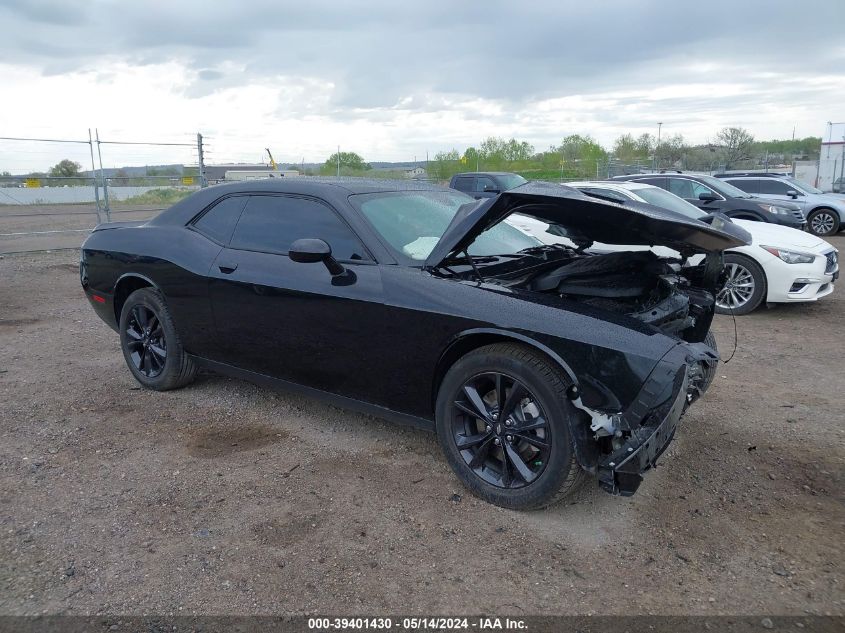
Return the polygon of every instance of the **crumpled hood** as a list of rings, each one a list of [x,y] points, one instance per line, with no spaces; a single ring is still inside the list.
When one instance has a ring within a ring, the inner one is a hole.
[[[462,206],[426,260],[425,265],[430,268],[436,267],[451,255],[462,252],[483,232],[516,211],[522,214],[538,218],[548,223],[565,227],[570,237],[581,237],[608,244],[664,245],[685,252],[706,253],[749,244],[752,240],[745,230],[717,216],[710,225],[652,205],[630,202],[623,205],[587,196],[573,188],[551,183],[530,182],[494,197]]]

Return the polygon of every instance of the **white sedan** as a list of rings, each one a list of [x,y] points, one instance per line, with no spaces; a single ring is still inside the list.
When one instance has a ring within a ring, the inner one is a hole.
[[[743,315],[751,312],[764,302],[775,303],[814,301],[833,292],[833,283],[838,277],[837,250],[830,244],[811,234],[784,226],[751,221],[733,219],[734,223],[750,232],[753,242],[749,245],[725,251],[725,261],[728,274],[725,287],[717,297],[717,312]],[[706,218],[708,214],[673,194],[660,188],[642,183],[597,181],[589,182],[567,183],[585,193],[624,202],[630,200],[656,205],[698,219]],[[573,246],[565,237],[556,236],[547,232],[549,225],[525,216],[513,215],[507,221],[546,243],[561,243]],[[597,251],[641,250],[648,247],[596,244],[590,249]],[[653,247],[658,255],[680,256],[666,247]],[[690,264],[696,264],[699,257],[690,259]]]

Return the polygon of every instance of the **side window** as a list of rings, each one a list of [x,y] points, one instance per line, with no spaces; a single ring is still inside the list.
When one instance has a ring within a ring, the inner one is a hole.
[[[646,178],[638,179],[634,182],[638,182],[655,186],[659,187],[663,189],[668,189],[667,179],[664,177],[653,177],[651,178]]]
[[[621,193],[612,190],[594,187],[593,187],[583,189],[584,193],[591,194],[595,194],[602,197],[616,201],[623,204],[630,200]]]
[[[475,178],[473,177],[461,176],[463,177],[457,177],[455,180],[454,188],[460,191],[469,192],[473,190],[473,186]]]
[[[287,255],[291,243],[302,238],[317,238],[325,240],[331,247],[333,255],[337,260],[371,260],[363,246],[351,230],[330,207],[319,202],[303,198],[284,196],[250,196],[232,237],[231,248]]]
[[[498,189],[496,184],[491,178],[484,176],[478,176],[476,179],[475,192],[483,192],[490,189]]]
[[[780,181],[772,179],[760,179],[759,192],[761,194],[787,195],[787,191],[792,188]]]
[[[714,195],[719,199],[722,197],[717,194],[712,189],[701,183],[690,181],[690,183],[692,190],[692,198],[698,198],[700,194],[704,193]]]
[[[241,213],[247,200],[247,196],[235,196],[222,199],[200,216],[193,224],[194,228],[206,236],[224,245],[228,244]]]
[[[693,195],[692,181],[680,178],[667,178],[668,184],[668,190],[672,193],[684,199],[692,199],[698,197]]]
[[[732,185],[740,189],[745,192],[752,194],[756,194],[760,192],[759,187],[759,180],[734,180],[728,179],[727,182]]]

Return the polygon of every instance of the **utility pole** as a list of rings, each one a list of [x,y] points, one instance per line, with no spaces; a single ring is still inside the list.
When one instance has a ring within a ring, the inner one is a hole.
[[[108,192],[108,188],[104,173],[101,154],[100,140],[99,138],[98,129],[95,128],[95,133],[98,152],[101,179],[103,188],[104,200],[104,207],[106,219],[107,221],[111,221],[110,212],[110,206]]]
[[[656,170],[658,166],[658,162],[657,155],[659,149],[661,137],[662,122],[658,122],[658,135],[657,142],[654,153],[653,166],[653,170]]]
[[[340,175],[340,147],[338,144],[336,158],[337,156],[337,177],[341,176]]]
[[[845,135],[843,135],[843,143],[842,147],[843,149],[842,154],[842,158],[840,164],[840,180],[839,193],[842,193],[842,187],[845,182]],[[831,189],[833,189],[833,182],[831,185]],[[835,170],[834,173],[835,176]]]
[[[93,151],[93,143],[91,131],[89,127],[89,139],[88,143],[92,162],[92,179],[94,186],[94,192],[97,211],[97,220],[99,224],[102,220],[101,215],[101,208],[99,194],[99,188],[96,177],[96,168]]]
[[[204,188],[208,186],[208,182],[206,176],[204,158],[203,141],[203,137],[201,133],[197,133],[198,168],[200,183],[200,187]]]

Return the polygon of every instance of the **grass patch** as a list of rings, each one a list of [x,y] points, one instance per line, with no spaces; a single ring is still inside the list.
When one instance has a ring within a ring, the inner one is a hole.
[[[175,204],[193,193],[193,189],[183,189],[164,188],[160,189],[154,189],[141,194],[136,195],[119,202],[126,204],[146,204],[169,205]]]

